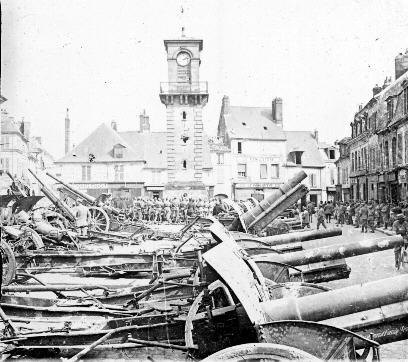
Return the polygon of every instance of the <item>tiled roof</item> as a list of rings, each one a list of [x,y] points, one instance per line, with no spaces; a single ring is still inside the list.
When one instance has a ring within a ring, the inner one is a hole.
[[[134,131],[117,132],[105,124],[102,124],[67,155],[55,162],[60,163],[83,162],[89,162],[89,154],[92,153],[95,157],[94,162],[125,161],[145,161],[145,168],[167,169],[166,139],[166,132],[150,132],[142,133]],[[203,140],[204,155],[203,164],[204,169],[212,168],[207,135],[204,135]],[[118,144],[124,146],[123,158],[118,159],[113,157],[113,147]]]
[[[228,114],[224,114],[225,121],[228,134],[231,139],[254,139],[277,140],[285,140],[285,132],[272,121],[272,112],[271,108],[263,107],[230,106],[230,111]]]
[[[318,145],[312,133],[307,131],[285,131],[287,142],[286,144],[287,148],[287,155],[289,156],[290,152],[303,151],[302,158],[301,157],[302,166],[309,167],[325,167],[322,157],[319,151]],[[287,162],[289,166],[292,162]]]
[[[158,132],[140,133],[136,131],[128,131],[124,132],[119,132],[120,136],[129,144],[140,149],[141,153],[142,151],[143,158],[146,162],[145,168],[161,168],[165,169],[167,167],[166,162],[166,132]]]
[[[133,145],[128,144],[120,135],[120,134],[105,124],[102,124],[77,146],[66,155],[57,161],[59,163],[84,162],[88,162],[90,153],[95,156],[94,162],[101,162],[118,161],[118,159],[113,157],[113,146],[120,144],[126,148],[123,153],[123,157],[119,161],[143,161],[143,149],[137,143]]]

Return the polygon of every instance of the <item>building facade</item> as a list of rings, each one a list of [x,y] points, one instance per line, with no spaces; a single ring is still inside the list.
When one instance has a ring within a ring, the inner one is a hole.
[[[262,199],[278,188],[298,171],[303,170],[308,174],[308,178],[303,182],[311,189],[307,197],[316,203],[322,200],[323,192],[326,188],[324,174],[325,164],[318,147],[317,133],[305,131],[283,131],[282,99],[276,97],[272,102],[271,107],[253,107],[231,106],[229,96],[224,96],[222,102],[218,130],[218,140],[222,140],[223,148],[223,161],[228,160],[228,166],[221,177],[216,176],[218,189],[223,189],[226,195],[236,200],[244,200],[249,197]]]
[[[355,200],[381,200],[398,201],[407,199],[407,180],[406,176],[408,160],[407,106],[408,102],[408,51],[396,57],[395,62],[395,80],[391,81],[391,77],[387,77],[382,87],[376,85],[373,89],[373,96],[364,106],[360,106],[351,125],[351,139],[348,143],[350,150],[350,162],[351,166],[350,179],[350,195]]]
[[[341,140],[336,142],[339,148],[339,158],[335,161],[335,165],[337,168],[336,198],[336,201],[350,202],[350,177],[350,149],[349,145],[350,137],[346,137]]]
[[[1,115],[0,161],[0,194],[5,194],[12,181],[7,174],[8,173],[32,189],[37,194],[40,188],[36,180],[29,175],[28,168],[32,169],[35,173],[41,170],[49,169],[53,167],[54,160],[50,153],[44,147],[41,141],[41,137],[33,137],[30,133],[31,126],[29,122],[23,121],[17,121],[4,110],[2,110]]]

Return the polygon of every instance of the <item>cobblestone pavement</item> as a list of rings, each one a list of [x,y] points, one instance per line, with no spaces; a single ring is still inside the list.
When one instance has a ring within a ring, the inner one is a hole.
[[[347,263],[351,269],[350,277],[346,279],[329,282],[326,285],[332,288],[339,288],[348,286],[358,284],[408,273],[408,268],[396,272],[394,266],[394,254],[392,249],[384,251],[355,257],[347,259]],[[376,238],[383,238],[387,236],[377,230],[375,233],[361,233],[360,229],[357,229],[351,226],[343,226],[343,236],[311,241],[303,243],[305,248],[322,246],[327,245],[332,245],[342,243],[353,242],[364,239],[365,240]],[[380,350],[382,359],[387,360],[391,359],[408,360],[408,340],[394,343],[381,346]],[[334,221],[326,227],[331,228],[335,226]]]

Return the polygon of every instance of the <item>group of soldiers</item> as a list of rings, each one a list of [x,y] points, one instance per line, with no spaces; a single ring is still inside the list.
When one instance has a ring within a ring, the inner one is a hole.
[[[156,223],[174,223],[187,222],[188,218],[197,216],[206,217],[213,214],[214,208],[217,204],[221,203],[221,201],[214,198],[197,198],[177,197],[160,199],[162,198],[155,198],[139,197],[134,200],[132,209],[130,213],[133,220],[146,221]]]
[[[334,202],[322,203],[316,208],[311,202],[306,206],[305,211],[309,216],[311,222],[314,213],[316,213],[318,230],[321,224],[326,229],[326,222],[330,222],[332,215],[337,227],[345,224],[352,225],[356,228],[361,228],[362,233],[370,232],[374,234],[376,228],[380,228],[393,230],[396,234],[401,235],[404,239],[404,245],[396,247],[394,251],[395,257],[395,265],[397,269],[400,267],[403,253],[407,254],[408,244],[408,202],[391,203],[384,201],[380,203],[374,200],[366,202],[365,201],[345,202]]]

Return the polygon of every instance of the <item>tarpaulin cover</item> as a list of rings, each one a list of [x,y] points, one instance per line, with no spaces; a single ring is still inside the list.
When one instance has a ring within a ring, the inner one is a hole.
[[[10,203],[9,202],[17,199],[21,196],[13,195],[0,195],[0,207],[8,207],[6,206]]]
[[[43,196],[30,196],[28,197],[22,198],[18,200],[13,204],[12,211],[13,213],[17,213],[21,211],[26,211],[26,212],[30,211],[33,207],[39,200],[43,198]]]

